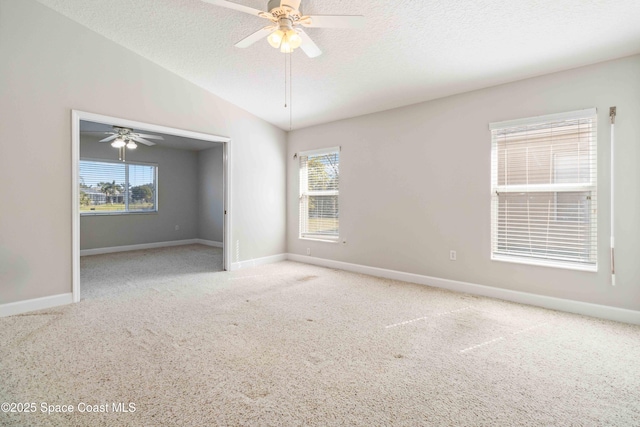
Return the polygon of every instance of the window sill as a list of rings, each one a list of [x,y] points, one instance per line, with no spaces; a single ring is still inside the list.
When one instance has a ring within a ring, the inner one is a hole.
[[[339,242],[339,238],[331,239],[314,238],[310,237],[299,237],[300,240],[314,241],[319,242],[333,243],[337,243]]]
[[[157,210],[153,211],[149,211],[131,212],[81,212],[80,215],[81,217],[100,216],[110,216],[133,215],[149,215],[158,214]]]
[[[501,255],[492,255],[491,260],[496,261],[520,264],[539,266],[572,270],[591,272],[598,272],[598,265],[582,265],[558,261],[545,260],[541,260],[517,257],[513,257]]]

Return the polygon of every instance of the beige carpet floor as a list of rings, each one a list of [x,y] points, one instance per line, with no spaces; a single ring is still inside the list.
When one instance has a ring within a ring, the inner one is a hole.
[[[153,249],[123,252],[81,257],[81,299],[90,299],[116,296],[121,293],[142,291],[151,287],[170,282],[180,281],[182,276],[198,273],[206,273],[223,271],[223,259],[222,248],[195,244]]]
[[[87,299],[78,304],[0,319],[0,402],[36,402],[36,413],[0,413],[0,426],[207,426],[211,425],[290,426],[640,426],[640,327],[548,310],[292,262],[283,262],[234,272],[197,272],[158,279],[156,285]],[[75,413],[41,413],[43,401],[47,405],[73,405]],[[107,413],[86,412],[86,405],[106,405]],[[114,412],[113,403],[122,403],[136,412]],[[147,255],[148,271],[164,268]]]

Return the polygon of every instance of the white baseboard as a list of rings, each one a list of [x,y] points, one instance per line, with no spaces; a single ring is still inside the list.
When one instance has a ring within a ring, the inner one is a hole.
[[[48,308],[69,304],[71,304],[73,300],[72,293],[67,293],[50,296],[26,300],[9,303],[0,305],[0,317],[5,317]]]
[[[186,240],[181,240],[141,244],[122,246],[88,249],[80,250],[80,256],[94,255],[129,251],[158,248],[176,246],[200,243],[198,239],[188,239]]]
[[[73,303],[73,294],[71,293],[57,295],[44,297],[3,304],[0,305],[0,317],[5,317],[48,308],[69,304]],[[198,239],[189,240],[125,246],[86,250],[83,254],[82,250],[80,256],[101,254],[152,248],[200,243],[210,246],[221,247],[223,243]],[[287,253],[270,256],[243,261],[231,264],[231,271],[287,260]]]
[[[202,239],[195,239],[196,241],[196,243],[208,246],[220,248],[223,248],[223,242],[214,241]]]
[[[551,309],[633,324],[640,324],[640,311],[631,310],[535,294],[458,281],[427,276],[337,261],[289,253],[287,259],[294,261],[380,277],[436,287],[461,292],[494,298]]]
[[[640,324],[640,311],[631,310],[523,292],[458,281],[439,278],[367,266],[288,253],[290,254],[279,254],[230,264],[232,271],[281,261],[289,260],[359,273],[374,276],[441,288],[461,292],[489,297],[552,309],[633,324]],[[62,294],[9,303],[0,305],[0,317],[4,317],[73,303],[72,293]],[[166,246],[197,243],[190,240],[185,240],[174,242],[163,242],[172,244]],[[130,248],[130,245],[118,248]]]
[[[288,260],[288,254],[284,253],[283,254],[279,254],[255,259],[237,262],[231,264],[231,271],[233,271],[245,268],[255,267],[261,265],[283,261]]]

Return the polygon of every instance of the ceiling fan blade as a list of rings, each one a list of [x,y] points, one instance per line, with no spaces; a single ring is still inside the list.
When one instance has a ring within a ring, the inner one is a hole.
[[[147,134],[138,133],[136,132],[135,134],[136,136],[145,138],[150,139],[154,139],[163,140],[165,139],[161,136],[159,136]]]
[[[130,139],[136,142],[138,142],[148,146],[152,146],[156,145],[155,143],[142,138],[137,136],[132,136]]]
[[[276,26],[269,26],[261,29],[252,34],[235,44],[236,47],[241,48],[245,48],[250,46],[259,40],[266,37],[276,30]]]
[[[119,135],[120,134],[116,134],[112,135],[99,141],[100,142],[107,142],[117,138]]]
[[[364,16],[360,15],[312,15],[310,16],[303,16],[299,21],[301,25],[311,28],[364,28],[366,20]]]
[[[266,12],[246,6],[232,2],[224,0],[201,0],[201,1],[215,5],[231,9],[250,14],[255,16],[262,17],[266,17],[262,15],[266,13]]]
[[[299,28],[296,30],[300,36],[302,40],[300,47],[305,53],[309,58],[314,58],[322,54],[322,52],[312,39],[301,29]]]

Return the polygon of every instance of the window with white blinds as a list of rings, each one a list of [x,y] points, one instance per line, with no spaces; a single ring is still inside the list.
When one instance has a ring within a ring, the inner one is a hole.
[[[97,160],[81,159],[80,164],[80,177],[79,196],[80,210],[81,214],[133,213],[138,212],[157,212],[157,165],[126,162],[113,162]]]
[[[300,199],[299,203],[300,213],[300,237],[325,240],[337,240],[339,236],[339,146],[329,149],[317,150],[299,153],[300,169]]]
[[[491,124],[492,146],[492,220],[491,231],[492,259],[591,270],[596,270],[597,248],[597,118],[595,109],[546,116]]]

